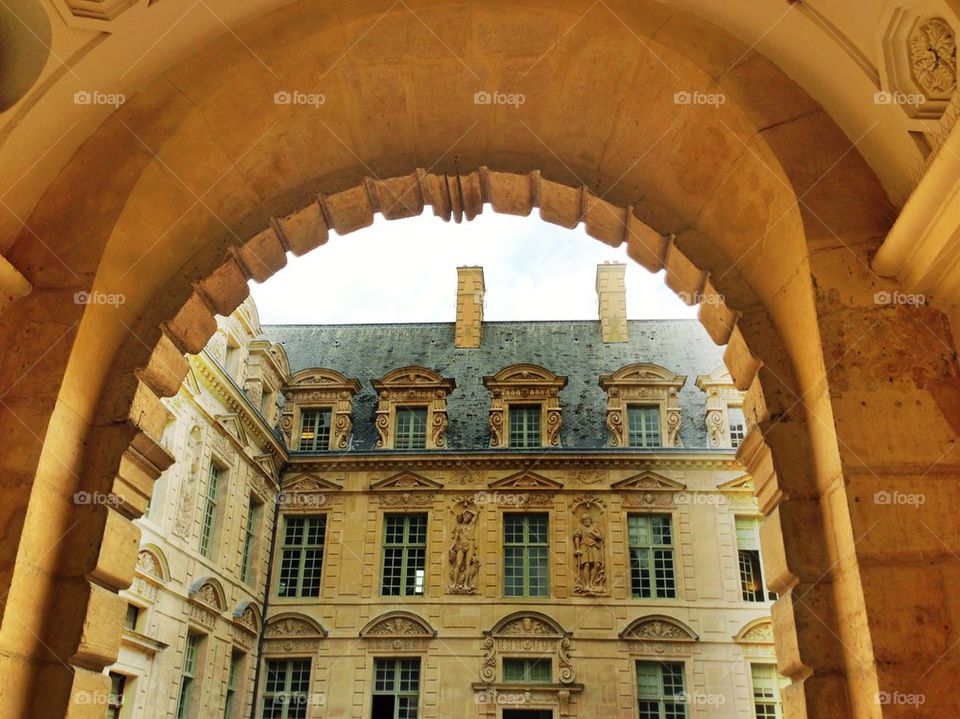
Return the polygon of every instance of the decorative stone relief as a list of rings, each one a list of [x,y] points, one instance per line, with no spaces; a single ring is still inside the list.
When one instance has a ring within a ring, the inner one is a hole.
[[[421,507],[431,505],[436,497],[436,491],[444,488],[441,483],[408,471],[402,471],[380,480],[375,481],[370,484],[370,490],[375,492],[380,504],[387,507]]]
[[[183,470],[184,474],[180,483],[180,491],[178,501],[178,508],[174,528],[174,534],[182,538],[189,538],[196,502],[196,491],[199,477],[202,443],[201,428],[194,426],[188,434],[187,450],[186,454],[188,459]]]
[[[605,567],[605,527],[603,521],[606,509],[603,501],[593,495],[588,495],[573,501],[573,515],[577,526],[572,535],[575,565],[576,570],[574,592],[579,595],[594,596],[607,594]]]
[[[295,450],[299,443],[299,429],[302,412],[307,409],[329,409],[331,414],[330,450],[344,450],[349,447],[352,424],[351,414],[353,397],[361,390],[359,380],[348,378],[336,371],[323,368],[314,368],[297,372],[282,389],[285,401],[279,424],[288,447]]]
[[[293,613],[288,613],[275,616],[267,622],[264,632],[265,652],[290,651],[313,652],[318,649],[321,641],[326,638],[327,632],[324,628],[307,616]]]
[[[477,579],[480,566],[476,536],[479,513],[478,508],[471,497],[459,496],[454,499],[451,510],[454,520],[448,556],[450,585],[447,592],[453,594],[474,594],[478,592]]]
[[[710,446],[716,448],[723,446],[725,438],[725,424],[722,410],[718,408],[707,410],[706,417],[706,423]]]
[[[660,411],[661,445],[667,447],[682,447],[681,435],[682,417],[678,393],[686,380],[686,376],[677,376],[661,366],[640,363],[627,365],[611,375],[603,375],[598,382],[607,395],[606,426],[609,434],[611,446],[629,446],[628,408],[632,405],[658,406]]]
[[[422,618],[410,612],[402,611],[393,611],[377,617],[370,621],[360,632],[360,636],[367,648],[390,651],[401,651],[424,650],[428,641],[436,637],[436,631]]]
[[[649,615],[640,618],[628,625],[620,634],[620,638],[628,643],[631,653],[640,654],[669,655],[688,654],[692,651],[692,646],[699,638],[691,629],[678,620],[662,615]]]
[[[532,654],[539,656],[546,654],[554,655],[558,669],[558,681],[564,685],[571,685],[577,676],[569,654],[572,648],[571,635],[546,616],[538,613],[525,612],[502,619],[492,630],[484,632],[482,647],[483,656],[479,672],[481,681],[485,683],[493,683],[497,681],[499,657],[505,654],[509,656]]]
[[[942,98],[949,97],[957,88],[957,71],[956,42],[953,30],[944,18],[934,17],[918,22],[914,27],[909,38],[909,53],[912,78],[925,94],[931,97]]]
[[[408,366],[390,372],[381,379],[371,383],[378,394],[375,425],[378,433],[377,449],[393,449],[396,412],[398,407],[420,407],[426,409],[428,430],[425,449],[443,448],[446,444],[447,419],[447,397],[456,387],[455,380],[442,377],[432,370],[417,366]]]
[[[627,507],[667,507],[677,505],[677,495],[686,490],[686,485],[650,471],[646,471],[615,482],[611,485],[612,489],[621,491],[623,504]]]
[[[732,377],[725,367],[719,367],[710,374],[697,376],[696,385],[706,396],[706,404],[705,423],[710,447],[715,448],[732,447],[731,443],[727,413],[729,407],[743,405],[745,395],[734,386]]]
[[[505,368],[493,376],[484,377],[483,382],[491,394],[489,414],[490,442],[492,447],[508,447],[509,439],[505,434],[505,424],[511,404],[538,404],[541,409],[541,445],[547,447],[560,445],[560,432],[562,425],[562,414],[558,392],[566,386],[567,378],[558,376],[540,366],[529,364],[522,364]]]

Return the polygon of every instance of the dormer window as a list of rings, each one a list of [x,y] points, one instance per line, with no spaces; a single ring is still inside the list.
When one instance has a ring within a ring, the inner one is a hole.
[[[375,421],[378,437],[376,445],[377,449],[424,450],[446,447],[447,415],[447,397],[456,387],[455,381],[441,376],[432,370],[423,367],[409,366],[392,371],[379,380],[371,381],[379,396]]]
[[[611,375],[601,376],[599,384],[607,393],[606,425],[609,433],[611,446],[639,448],[682,447],[680,434],[682,419],[678,393],[686,380],[686,376],[678,376],[660,366],[649,364],[633,364],[622,368]]]
[[[491,394],[490,417],[490,441],[492,447],[529,448],[559,446],[562,420],[559,393],[567,384],[567,378],[558,376],[538,365],[525,364],[508,367],[491,377],[484,377],[483,382]]]
[[[706,412],[704,417],[710,448],[738,448],[744,440],[748,430],[743,407],[744,393],[737,390],[730,375],[722,366],[709,375],[697,376],[696,386],[706,394]]]
[[[352,426],[352,400],[361,387],[357,379],[349,379],[337,372],[327,369],[315,368],[298,372],[282,390],[285,400],[280,425],[288,446],[293,450],[309,452],[348,450]]]

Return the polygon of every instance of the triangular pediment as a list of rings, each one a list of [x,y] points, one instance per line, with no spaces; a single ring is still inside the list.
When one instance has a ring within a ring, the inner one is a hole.
[[[564,488],[562,483],[544,476],[532,471],[525,470],[492,482],[487,486],[491,489],[511,489],[534,490],[556,490]]]
[[[248,444],[246,432],[243,427],[239,415],[235,414],[219,415],[215,418],[221,423],[228,433],[240,442],[244,447]]]
[[[275,481],[279,482],[279,468],[273,455],[267,454],[263,454],[256,457],[255,460],[265,473]]]
[[[651,471],[645,471],[613,483],[611,488],[621,490],[668,491],[677,491],[686,489],[686,485],[675,481]]]
[[[442,489],[443,485],[439,482],[432,480],[410,471],[403,471],[382,479],[372,482],[370,486],[370,490],[401,490],[405,491],[414,490],[429,490]]]
[[[183,384],[195,395],[200,393],[200,386],[192,363],[188,369],[187,373],[183,380]]]
[[[752,477],[748,475],[742,475],[742,476],[729,480],[718,485],[717,488],[722,491],[737,492],[748,492],[752,494],[754,491],[754,483]]]
[[[313,474],[299,474],[284,480],[282,487],[283,492],[320,492],[332,490],[342,490],[342,485],[338,483]]]

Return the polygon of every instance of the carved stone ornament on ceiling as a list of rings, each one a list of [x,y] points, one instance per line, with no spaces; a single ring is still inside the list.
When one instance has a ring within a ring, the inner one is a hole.
[[[558,394],[567,384],[567,378],[558,376],[538,365],[521,364],[504,368],[495,375],[483,377],[483,383],[491,395],[489,415],[490,443],[492,447],[509,447],[509,442],[505,432],[506,424],[509,420],[509,409],[511,404],[529,404],[535,401],[541,408],[541,447],[560,446],[560,431],[562,424],[562,411]]]
[[[909,42],[909,50],[912,74],[915,81],[928,96],[939,98],[948,98],[957,88],[957,71],[956,42],[953,30],[944,18],[934,17],[917,22],[910,35]]]
[[[577,676],[570,657],[572,646],[571,633],[564,630],[552,619],[538,612],[520,612],[501,619],[492,629],[483,632],[482,648],[483,654],[479,673],[481,682],[489,684],[498,681],[499,657],[528,654],[539,657],[553,655],[558,671],[557,678],[562,685],[571,685]]]
[[[664,447],[681,447],[682,414],[678,394],[686,380],[685,376],[675,375],[668,370],[657,365],[639,363],[625,366],[612,374],[599,377],[599,385],[607,394],[606,425],[611,446],[624,447],[629,445],[628,408],[632,404],[656,405],[660,411],[661,443]]]
[[[427,410],[426,425],[428,429],[425,449],[445,448],[446,444],[446,433],[448,425],[447,408],[447,397],[456,387],[455,380],[443,377],[429,368],[410,366],[388,372],[382,379],[371,382],[378,395],[375,424],[378,434],[377,449],[392,449],[394,445],[397,407],[410,406]]]

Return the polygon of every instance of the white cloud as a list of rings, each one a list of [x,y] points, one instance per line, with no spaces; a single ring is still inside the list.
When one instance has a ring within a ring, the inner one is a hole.
[[[342,237],[335,235],[323,246],[301,258],[289,257],[289,265],[263,284],[251,283],[251,290],[263,324],[299,323],[303,324],[454,321],[457,265],[483,265],[486,288],[485,320],[596,319],[595,266],[605,261],[626,261],[627,305],[630,319],[696,317],[696,308],[684,305],[663,283],[662,275],[652,275],[626,257],[624,248],[613,249],[587,236],[581,227],[570,230],[547,224],[534,216],[524,218],[493,214],[489,209],[470,223],[447,224],[429,214],[390,223],[378,216],[372,227]]]

